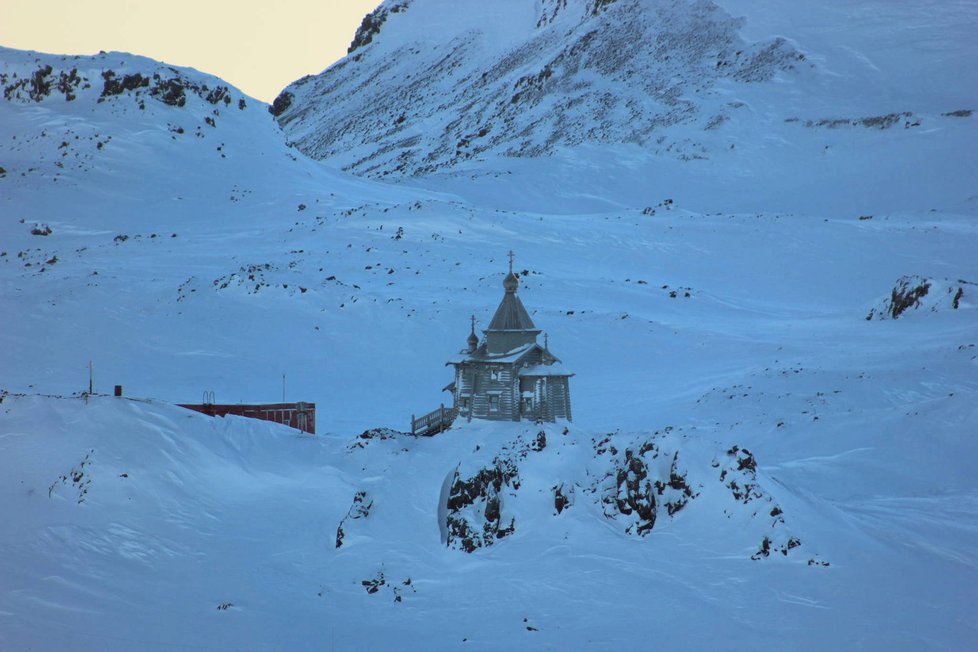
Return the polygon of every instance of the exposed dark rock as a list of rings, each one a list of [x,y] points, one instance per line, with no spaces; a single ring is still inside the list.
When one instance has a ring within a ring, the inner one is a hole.
[[[218,86],[208,92],[205,98],[208,102],[215,105],[222,101],[227,105],[231,102],[229,87],[225,86]]]
[[[917,305],[922,297],[926,296],[930,288],[930,282],[924,281],[915,285],[911,285],[910,279],[905,279],[892,291],[891,298],[891,305],[890,316],[895,320],[906,310]]]
[[[563,510],[572,505],[572,493],[570,492],[565,493],[565,488],[563,484],[555,485],[552,489],[554,493],[555,514],[557,515],[561,514]]]
[[[377,428],[364,431],[359,435],[354,443],[349,446],[349,450],[366,448],[372,441],[382,441],[400,438],[412,438],[416,436],[411,433],[393,430],[388,428]]]
[[[368,594],[375,594],[379,592],[380,588],[386,585],[386,580],[382,571],[373,578],[365,580],[361,582]]]
[[[156,85],[150,91],[152,95],[165,104],[170,106],[183,107],[186,103],[186,87],[182,80],[174,77],[173,79],[159,80]]]
[[[408,8],[407,2],[401,2],[389,8],[383,6],[379,7],[365,16],[357,30],[353,40],[348,49],[347,54],[351,53],[357,49],[369,44],[380,31],[382,26],[388,17],[389,13],[398,13]]]
[[[656,510],[657,504],[652,482],[648,479],[649,471],[647,466],[640,456],[633,454],[632,450],[626,448],[623,462],[615,467],[615,491],[613,495],[604,496],[605,506],[613,506],[619,514],[635,517],[635,522],[626,526],[626,532],[630,534],[634,525],[636,535],[645,536],[653,529],[656,519]]]
[[[31,86],[29,94],[33,101],[40,102],[42,98],[49,95],[52,83],[48,78],[52,71],[51,65],[47,65],[42,68],[34,72],[31,78]]]
[[[787,556],[791,550],[801,546],[801,541],[794,537],[790,537],[787,542],[779,546],[775,546],[773,540],[766,535],[762,540],[759,550],[751,556],[751,559],[756,561],[770,556],[771,552],[781,552],[783,556]],[[809,560],[808,565],[813,565],[814,560]],[[821,565],[828,565],[827,562]]]
[[[147,87],[150,85],[150,79],[138,73],[127,75],[119,79],[112,70],[107,70],[102,73],[104,84],[100,97],[104,98],[123,94],[125,92]]]
[[[347,516],[343,518],[338,527],[335,543],[336,548],[342,547],[345,536],[344,526],[348,520],[357,520],[367,518],[373,505],[373,500],[367,501],[367,491],[358,491],[353,498],[353,502],[348,512]]]
[[[963,287],[958,287],[956,292],[952,301],[952,309],[958,309],[960,304],[960,300],[964,293]]]
[[[956,310],[962,307],[962,300],[966,293],[966,287],[977,285],[966,280],[932,279],[917,276],[904,276],[898,280],[889,297],[882,301],[867,314],[866,319],[895,319],[927,307],[930,312],[949,309]]]
[[[284,91],[278,95],[268,109],[269,113],[273,116],[278,117],[283,113],[291,106],[295,96],[290,92]]]
[[[853,127],[873,128],[882,130],[890,128],[903,122],[905,126],[918,126],[919,122],[915,124],[909,121],[913,118],[913,112],[897,112],[888,114],[858,118],[825,118],[817,120],[805,120],[804,126],[810,128],[822,128],[835,129]],[[790,122],[797,122],[797,119],[789,119]]]
[[[669,516],[673,516],[684,508],[690,500],[697,496],[687,482],[686,474],[681,472],[678,465],[679,451],[674,454],[670,470],[670,476],[667,484],[657,479],[654,484],[659,497],[663,496],[669,489],[673,490],[664,504]]]
[[[756,461],[750,451],[734,446],[727,451],[727,456],[731,458],[731,463],[720,471],[720,482],[725,482],[735,500],[746,504],[758,499],[766,498],[758,485],[756,475]]]
[[[517,491],[520,485],[518,469],[511,460],[496,458],[491,467],[482,469],[473,477],[463,481],[456,471],[451,487],[447,504],[447,530],[449,547],[458,548],[470,553],[481,547],[491,546],[498,540],[515,532],[515,517],[505,523],[502,500],[504,487]]]
[[[547,443],[546,436],[544,431],[539,431],[532,445],[531,446],[531,450],[538,452],[543,451],[546,447]]]
[[[614,3],[617,0],[593,0],[593,4],[591,10],[592,15],[596,15],[603,9]]]
[[[88,81],[78,75],[77,69],[73,69],[69,72],[59,71],[56,78],[54,76],[55,72],[51,65],[43,65],[29,75],[7,84],[8,78],[4,75],[0,78],[0,82],[4,83],[4,96],[5,100],[25,99],[36,102],[40,102],[51,95],[53,89],[64,95],[67,102],[75,99],[74,91]]]

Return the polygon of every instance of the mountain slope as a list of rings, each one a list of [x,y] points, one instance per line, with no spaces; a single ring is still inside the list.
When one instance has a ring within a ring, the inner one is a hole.
[[[655,130],[677,124],[722,124],[731,107],[715,115],[704,114],[702,103],[715,94],[718,81],[759,82],[800,66],[806,57],[781,39],[751,45],[738,36],[739,22],[711,3],[649,3],[626,1],[612,3],[574,2],[502,2],[460,15],[449,2],[392,0],[385,3],[366,19],[349,57],[317,77],[306,77],[288,88],[279,99],[279,121],[300,150],[318,159],[333,159],[351,171],[372,176],[424,175],[491,152],[511,156],[542,156],[560,147],[592,143],[635,143],[644,147],[654,146]],[[418,34],[438,33],[438,40],[422,46]],[[680,157],[697,157],[693,146],[674,154]]]
[[[974,8],[967,3],[839,3],[834,0],[791,7],[734,2],[672,2],[653,0],[507,2],[462,12],[439,0],[386,1],[365,22],[349,56],[317,76],[296,81],[275,101],[278,119],[290,141],[307,154],[358,174],[446,188],[479,203],[488,196],[512,209],[567,213],[652,206],[669,197],[697,211],[885,211],[959,206],[974,195],[966,188],[974,160],[978,79],[965,63],[978,54],[965,26],[974,23]],[[924,167],[911,161],[941,161]]]

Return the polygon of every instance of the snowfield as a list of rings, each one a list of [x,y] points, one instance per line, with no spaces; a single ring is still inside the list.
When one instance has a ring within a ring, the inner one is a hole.
[[[813,3],[789,10],[771,3],[612,3],[504,2],[457,19],[446,2],[384,2],[390,13],[378,32],[323,78],[383,64],[424,22],[437,19],[446,40],[471,35],[459,71],[482,70],[516,49],[532,69],[594,28],[617,33],[616,16],[655,7],[673,17],[713,18],[738,43],[784,42],[814,66],[746,83],[720,77],[684,99],[695,117],[663,128],[664,144],[703,137],[709,156],[689,159],[622,140],[612,123],[597,137],[532,156],[489,148],[472,157],[441,158],[435,171],[354,177],[339,158],[307,159],[262,104],[212,76],[121,53],[69,58],[0,48],[0,518],[0,648],[12,650],[526,649],[968,650],[978,638],[974,609],[978,579],[978,218],[975,71],[955,65],[976,47],[962,26],[976,19],[969,3]],[[553,424],[462,422],[432,439],[407,435],[411,417],[450,403],[448,362],[465,346],[471,314],[484,329],[502,297],[508,250],[515,250],[521,300],[570,371],[574,421]],[[318,436],[240,417],[212,418],[177,407],[212,391],[218,403],[315,401]],[[293,106],[313,126],[346,109],[358,147],[397,157],[358,122],[378,119],[349,95],[347,109],[296,93]],[[417,132],[434,153],[454,110],[418,102],[432,123]],[[546,121],[547,103],[573,98],[561,85],[513,119]],[[716,102],[746,102],[714,129],[703,130]],[[423,73],[409,56],[395,70]],[[605,87],[585,66],[573,73]]]

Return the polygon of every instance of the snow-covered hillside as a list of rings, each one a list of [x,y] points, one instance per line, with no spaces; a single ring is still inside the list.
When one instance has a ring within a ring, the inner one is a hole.
[[[320,74],[294,82],[276,101],[276,113],[287,135],[303,152],[360,174],[446,188],[474,200],[486,195],[498,197],[495,205],[524,210],[574,212],[650,206],[668,196],[700,211],[816,210],[855,211],[944,208],[972,201],[976,143],[974,110],[978,110],[973,8],[967,3],[893,3],[877,0],[835,1],[800,4],[653,0],[522,0],[467,4],[464,11],[448,0],[388,0],[364,21],[348,57]],[[938,171],[919,162],[942,159]]]
[[[353,176],[291,149],[267,107],[211,76],[120,53],[72,58],[0,49],[0,482],[0,648],[13,650],[234,649],[770,649],[963,650],[978,638],[972,607],[978,582],[978,209],[974,202],[975,124],[968,89],[927,67],[964,44],[956,28],[973,16],[967,4],[941,3],[927,25],[911,22],[925,2],[874,14],[868,2],[847,13],[833,0],[777,11],[768,3],[552,3],[542,23],[526,2],[483,3],[464,17],[445,2],[385,3],[387,19],[332,72],[300,85],[307,89],[378,65],[421,25],[466,40],[454,92],[466,94],[465,70],[487,70],[511,53],[559,52],[566,38],[613,38],[623,24],[658,29],[634,9],[655,6],[662,16],[708,22],[753,53],[772,44],[806,56],[766,80],[746,81],[688,56],[675,72],[692,112],[666,130],[677,143],[694,131],[736,137],[702,160],[685,160],[616,139],[616,130],[518,159],[498,148],[442,160],[436,172],[390,184]],[[498,304],[509,250],[515,250],[520,297],[573,377],[574,423],[462,423],[432,439],[405,435],[410,417],[449,402],[450,360],[465,346],[471,314],[484,329]],[[221,402],[314,401],[318,436],[241,418],[212,419],[177,407],[211,390]],[[918,35],[897,67],[895,54],[871,69],[863,49],[892,41],[900,24]],[[451,96],[418,127],[419,144],[439,142],[446,120],[464,115]],[[743,117],[703,131],[711,102],[745,101]],[[579,79],[582,108],[610,83],[581,69],[542,84]],[[541,128],[557,125],[531,103],[513,118]],[[873,79],[893,91],[857,97],[838,90]],[[919,126],[861,121],[907,109]],[[86,396],[89,360],[94,363],[96,396]],[[405,67],[443,46],[404,55]],[[621,82],[615,93],[641,95],[640,86]],[[933,34],[945,28],[949,43],[938,48]]]

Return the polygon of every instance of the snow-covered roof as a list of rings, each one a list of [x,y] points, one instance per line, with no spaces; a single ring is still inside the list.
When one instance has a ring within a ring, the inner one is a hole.
[[[535,365],[523,368],[519,372],[519,377],[556,377],[554,376],[569,377],[575,375],[570,372],[560,362],[556,362],[550,365]]]
[[[511,363],[516,362],[529,352],[535,348],[543,348],[535,343],[527,343],[507,352],[496,354],[488,353],[484,346],[474,353],[466,355],[463,359],[451,360],[446,364],[459,364],[465,362],[488,362]]]

